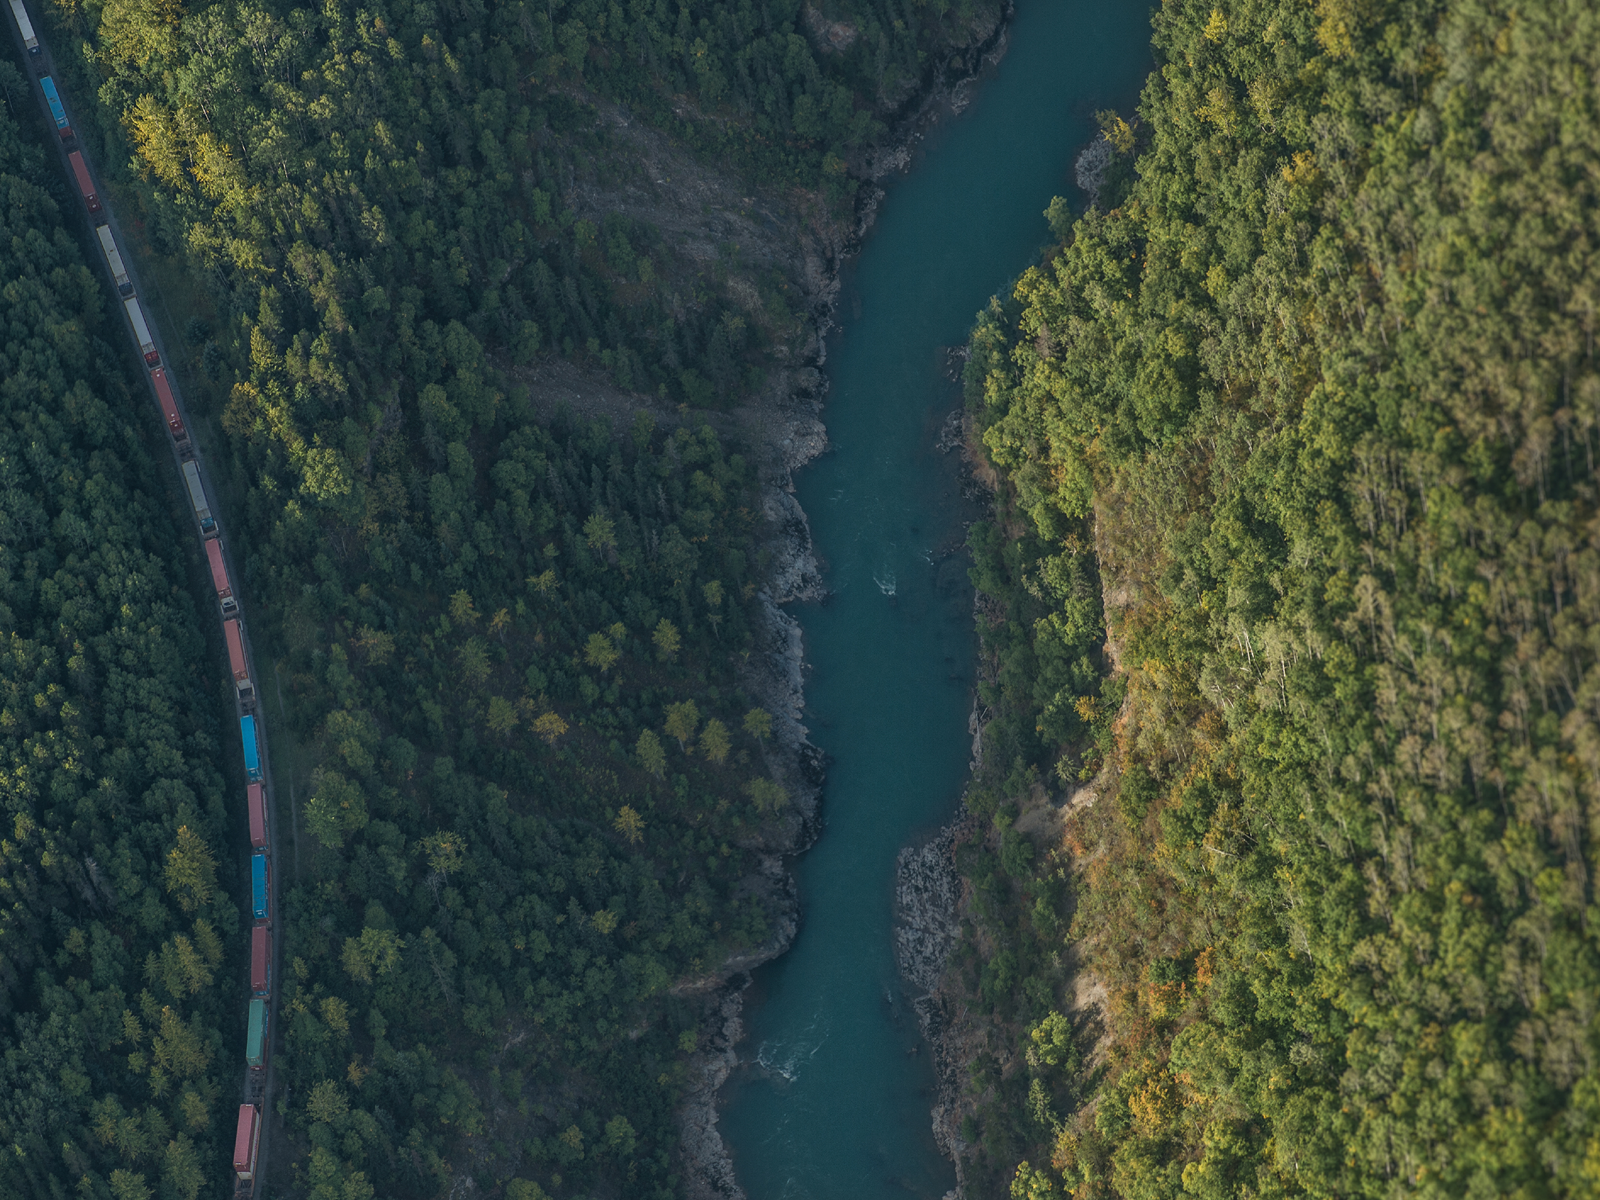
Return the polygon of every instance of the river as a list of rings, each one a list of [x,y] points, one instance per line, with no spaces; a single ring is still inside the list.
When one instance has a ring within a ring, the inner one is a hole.
[[[956,1181],[931,1136],[933,1070],[897,976],[891,942],[894,865],[899,848],[952,817],[966,777],[975,643],[966,556],[956,552],[966,512],[955,484],[955,463],[933,448],[943,419],[959,403],[958,388],[940,376],[940,346],[963,342],[976,312],[1033,260],[1049,235],[1042,213],[1054,194],[1083,200],[1072,184],[1071,160],[1094,135],[1093,111],[1112,105],[1129,114],[1150,63],[1148,6],[1061,0],[1019,0],[1009,52],[963,113],[936,124],[908,174],[890,185],[875,226],[844,282],[839,329],[829,345],[827,422],[832,451],[802,472],[796,482],[833,595],[826,605],[799,608],[809,664],[807,720],[815,743],[829,755],[822,838],[797,865],[804,925],[791,952],[757,972],[746,1010],[745,1066],[724,1089],[723,1129],[750,1200],[865,1200],[872,1197],[941,1197]]]

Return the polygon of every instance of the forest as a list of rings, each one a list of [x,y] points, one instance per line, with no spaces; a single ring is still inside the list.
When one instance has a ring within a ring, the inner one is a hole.
[[[299,471],[310,460],[316,494],[334,495],[361,455],[353,438],[372,439],[398,399],[413,403],[426,386],[473,372],[477,345],[523,366],[552,351],[633,390],[704,408],[727,406],[759,385],[771,360],[803,342],[804,298],[782,271],[752,267],[740,286],[736,245],[711,264],[693,258],[660,227],[584,197],[656,186],[621,135],[631,118],[819,224],[848,223],[859,183],[851,172],[930,73],[966,44],[975,12],[998,9],[996,0],[874,0],[841,7],[828,40],[809,33],[800,4],[721,0],[684,4],[582,0],[437,5],[431,0],[313,7],[228,0],[191,11],[169,0],[73,0],[51,6],[49,16],[82,50],[73,84],[101,101],[92,115],[109,164],[134,158],[153,251],[183,257],[212,310],[199,337],[207,376],[230,387],[235,422],[262,421]],[[445,344],[423,343],[427,363],[403,362],[399,347],[427,324],[460,331]],[[411,384],[398,398],[390,385],[402,372]]]
[[[1087,212],[1051,205],[1057,244],[977,321],[966,378],[968,407],[1000,482],[992,517],[972,532],[992,724],[970,802],[990,831],[962,852],[974,899],[954,973],[986,1039],[973,1057],[964,1136],[984,1193],[1044,1197],[1592,1195],[1600,1159],[1593,870],[1600,805],[1600,578],[1595,461],[1600,385],[1595,359],[1598,16],[1590,5],[1423,0],[1169,0],[1154,17],[1157,63],[1136,113],[1101,116],[1116,164]],[[1056,834],[1031,840],[1012,827],[1042,790],[1070,800]]]
[[[761,858],[794,834],[792,762],[773,750],[774,717],[750,690],[767,566],[758,459],[726,414],[805,344],[810,316],[796,279],[727,254],[708,265],[654,224],[598,211],[591,198],[641,183],[614,119],[622,109],[670,143],[821,225],[850,224],[861,162],[905,103],[971,41],[976,0],[862,0],[810,21],[799,2],[325,3],[57,0],[42,12],[82,139],[94,155],[174,336],[167,336],[240,562],[277,781],[283,966],[274,1063],[282,1137],[269,1171],[290,1192],[326,1200],[443,1195],[468,1186],[505,1197],[681,1195],[677,1119],[709,982],[725,960],[771,936],[773,886]],[[638,416],[622,423],[538,405],[529,369],[562,360],[634,397]],[[177,1192],[142,1159],[128,1158],[116,1200]],[[183,1092],[198,1128],[223,1126],[231,1085]],[[223,1152],[187,1130],[211,1195],[226,1189]],[[130,1099],[102,1128],[143,1128]],[[238,918],[230,873],[209,894]]]
[[[243,1036],[241,921],[219,742],[225,683],[186,582],[199,564],[174,516],[175,474],[154,451],[154,424],[139,417],[145,402],[118,352],[120,319],[64,217],[77,205],[45,144],[26,80],[7,61],[0,64],[0,280],[0,489],[0,730],[0,792],[5,810],[0,869],[0,1194],[17,1196],[192,1200],[225,1187],[229,1108],[238,1080],[231,1063]]]

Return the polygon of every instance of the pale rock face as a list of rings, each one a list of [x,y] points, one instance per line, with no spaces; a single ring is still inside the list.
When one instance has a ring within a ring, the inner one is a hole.
[[[1090,195],[1091,201],[1096,203],[1104,183],[1106,173],[1113,159],[1113,146],[1103,137],[1098,137],[1080,153],[1075,164],[1075,178],[1078,187]]]
[[[817,40],[819,49],[825,52],[844,52],[858,39],[859,32],[855,25],[842,21],[830,21],[814,6],[808,5],[804,12],[806,26]]]

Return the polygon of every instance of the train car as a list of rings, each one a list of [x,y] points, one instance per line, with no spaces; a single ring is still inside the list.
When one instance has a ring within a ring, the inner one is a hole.
[[[263,850],[267,849],[266,818],[264,795],[264,786],[260,783],[249,783],[247,787],[247,806],[250,837],[252,849]]]
[[[265,853],[257,852],[252,855],[251,865],[252,909],[253,920],[266,923],[271,921],[271,859]]]
[[[269,996],[271,981],[271,936],[269,928],[264,925],[252,926],[251,975],[251,984],[252,994],[256,996]]]
[[[237,612],[237,602],[232,592],[223,556],[220,539],[212,539],[205,542],[208,562],[218,600],[224,614],[231,614]]]
[[[180,452],[188,452],[190,448],[190,439],[183,421],[177,409],[175,400],[169,381],[163,368],[157,368],[151,372],[151,378],[165,422],[174,441]]]
[[[259,1107],[254,1104],[240,1104],[234,1151],[234,1169],[238,1182],[253,1182],[256,1170],[262,1124]]]
[[[97,226],[97,233],[111,274],[121,296],[125,298],[131,296],[134,290],[110,227],[106,225]]]
[[[186,461],[181,465],[196,517],[204,538],[212,538],[218,536],[216,524],[208,505],[196,464],[192,461]]]
[[[101,206],[86,164],[80,151],[74,150],[69,153],[69,161],[81,194],[90,213],[96,214],[101,212]]]
[[[252,716],[246,715],[241,718],[241,734],[248,782],[259,782],[262,778],[262,770],[258,750],[255,720]]]
[[[237,694],[241,703],[248,708],[255,705],[255,694],[253,684],[249,676],[248,664],[244,651],[242,636],[238,620],[230,619],[223,622],[228,654]]]
[[[161,364],[160,356],[153,342],[149,327],[137,298],[131,297],[124,300],[124,306],[140,346],[141,352],[148,367],[155,367]]]
[[[44,74],[41,78],[41,85],[62,141],[71,140],[74,136],[59,95],[52,77]]]
[[[256,1069],[263,1068],[267,1036],[267,1003],[265,999],[258,997],[250,1001],[246,1049],[246,1060],[249,1067]]]
[[[22,0],[10,0],[10,4],[13,15],[23,39],[27,51],[31,58],[40,55],[40,47]]]

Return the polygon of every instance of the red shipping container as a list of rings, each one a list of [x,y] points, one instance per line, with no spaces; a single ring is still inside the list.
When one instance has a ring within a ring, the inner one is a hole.
[[[235,619],[223,622],[232,673],[236,681],[248,680],[248,669],[246,663],[238,623]]]
[[[251,846],[256,849],[265,849],[267,845],[265,829],[265,817],[263,785],[258,782],[249,784],[247,788],[247,803]]]
[[[178,412],[170,385],[163,368],[151,371],[151,376],[163,414],[173,438],[181,449],[188,448],[189,438],[185,426]]]
[[[238,1180],[252,1180],[255,1172],[261,1125],[258,1107],[252,1104],[242,1104],[239,1111],[234,1154],[234,1167]]]
[[[248,666],[245,658],[240,629],[237,620],[230,619],[223,622],[231,668],[240,700],[245,707],[253,707],[255,696],[253,684],[249,677]]]
[[[80,152],[75,150],[69,154],[69,160],[81,193],[90,212],[97,213],[101,211],[101,205],[98,199],[85,162]]]
[[[253,995],[267,995],[270,988],[270,967],[271,955],[270,930],[264,926],[252,926],[251,979],[251,986]]]
[[[219,539],[212,539],[205,542],[205,546],[213,582],[221,607],[226,614],[237,611],[237,604],[232,594]]]
[[[91,213],[99,213],[99,196],[94,194],[94,181],[90,177],[90,169],[83,160],[83,155],[75,151],[67,156],[67,162],[72,163],[72,172],[78,179],[78,190],[83,193],[83,203],[89,206]]]

